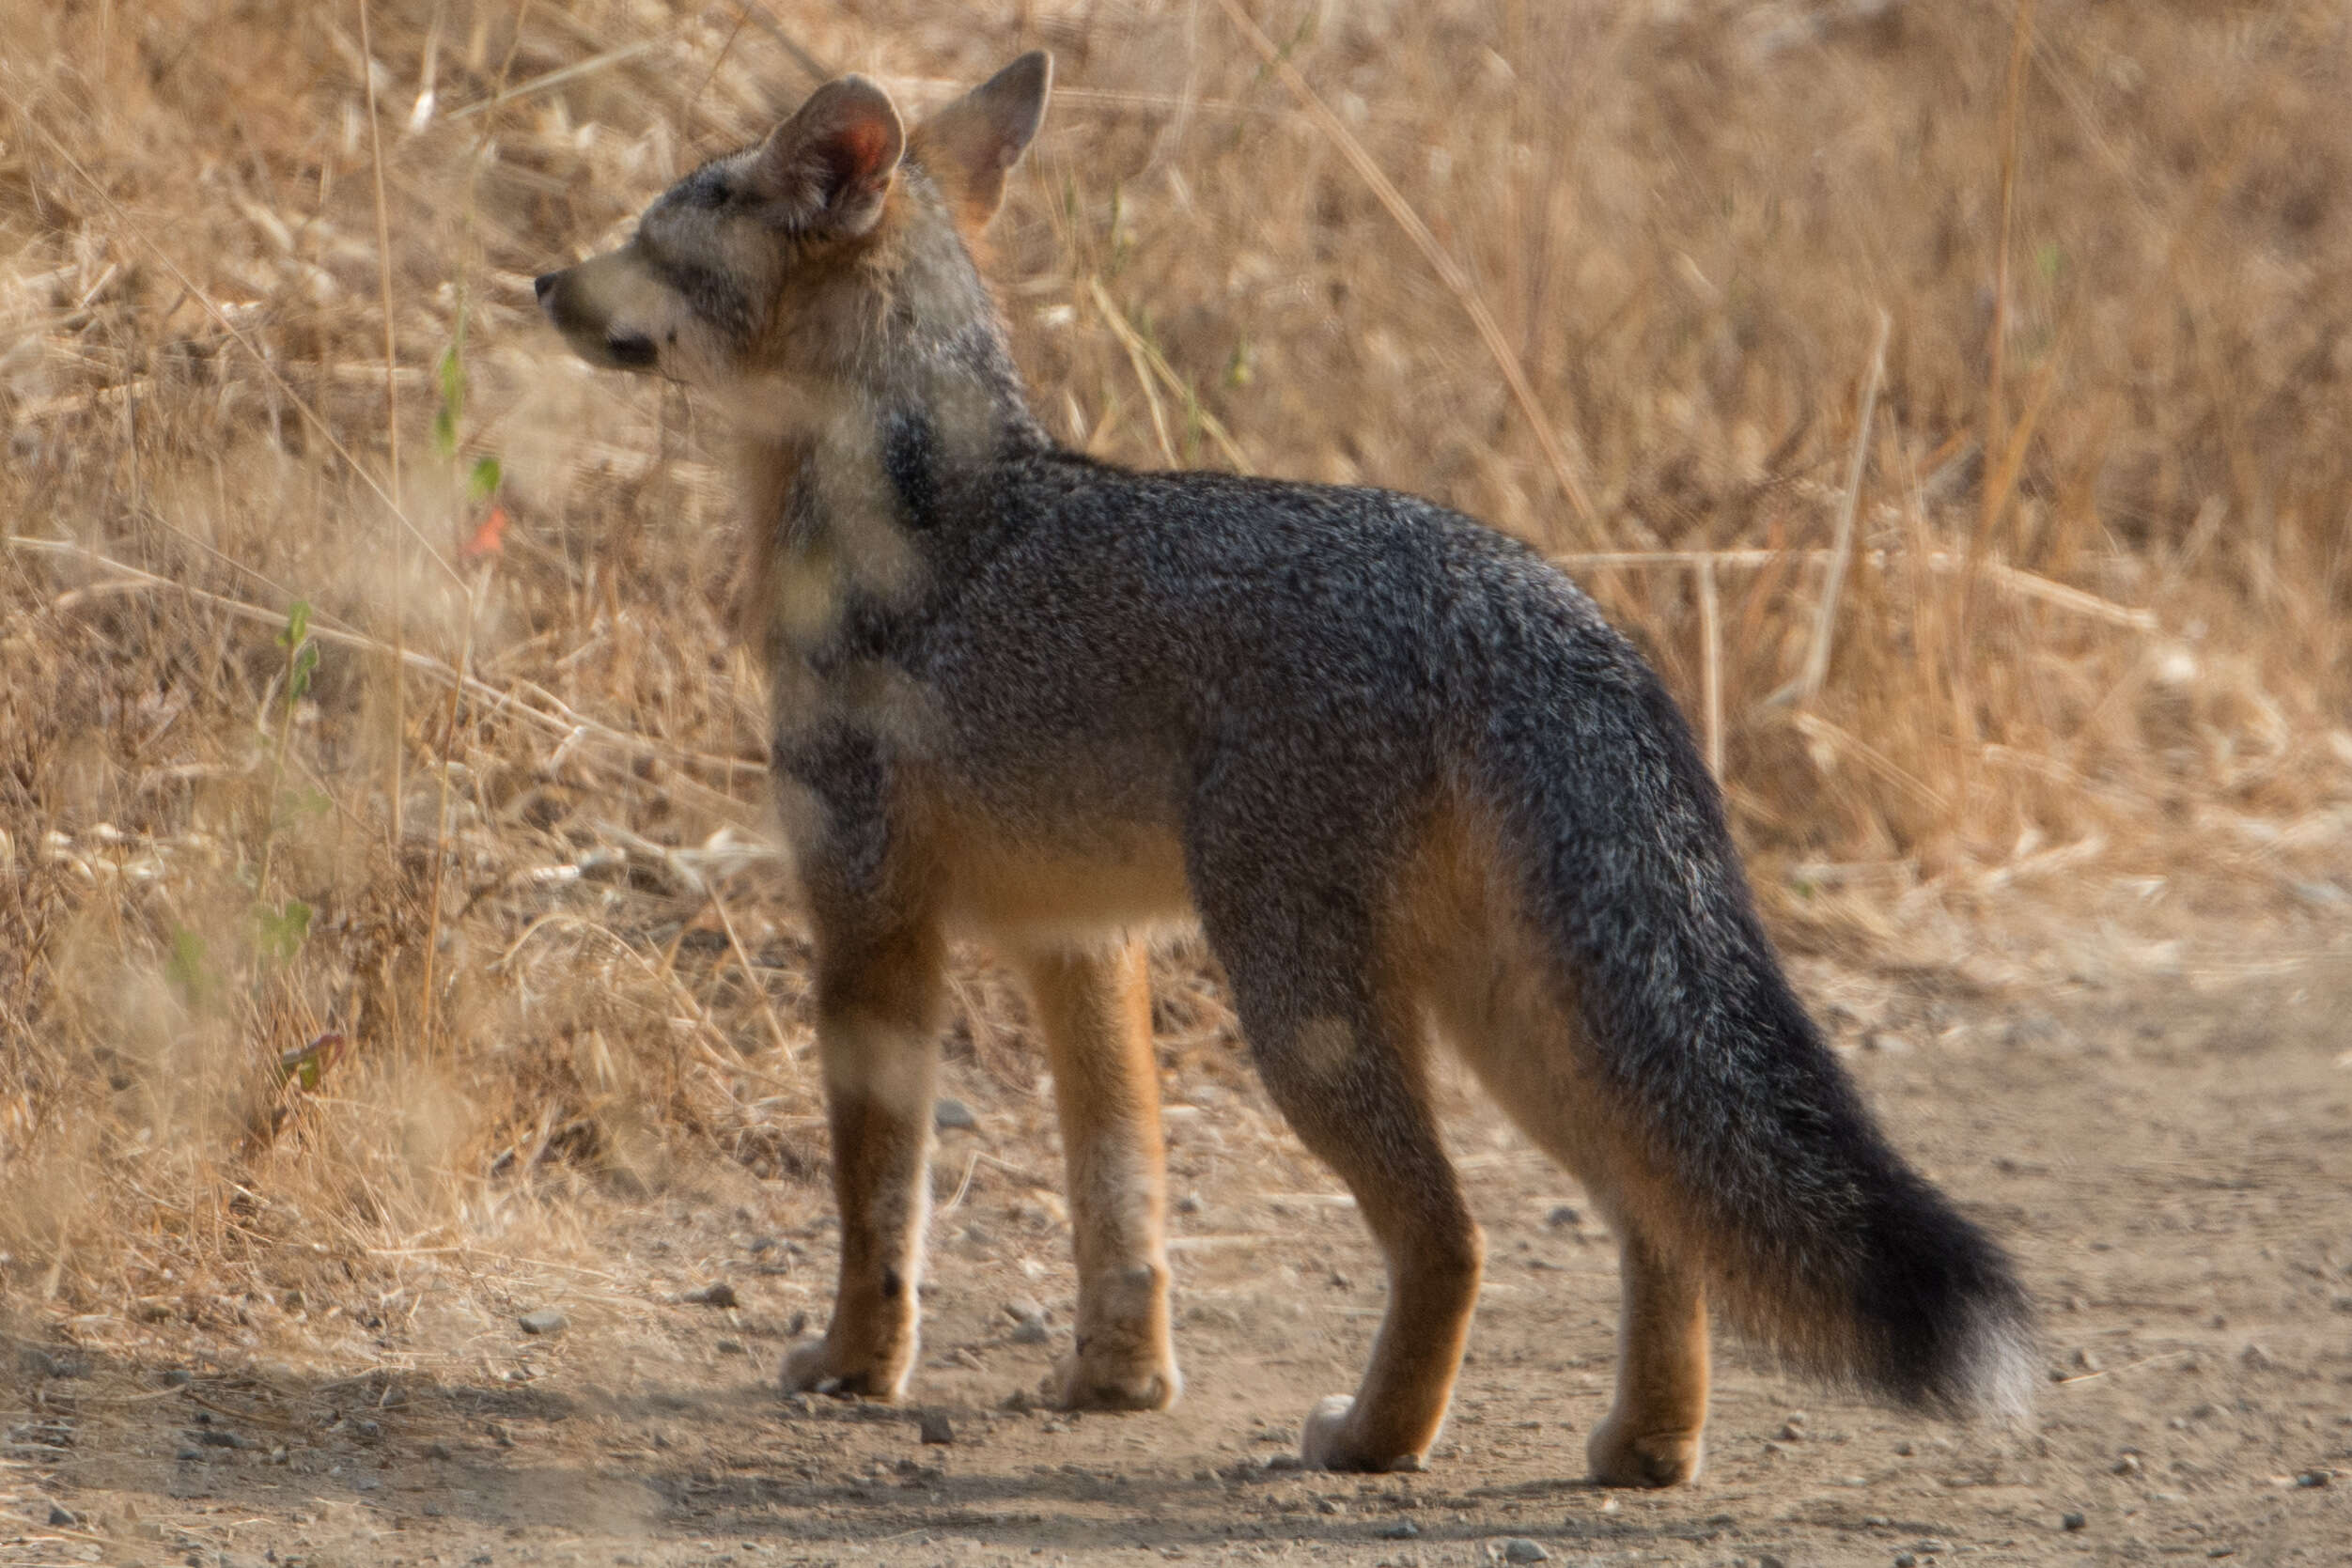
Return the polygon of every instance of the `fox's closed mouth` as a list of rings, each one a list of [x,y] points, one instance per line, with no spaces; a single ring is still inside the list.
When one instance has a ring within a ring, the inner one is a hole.
[[[652,340],[644,334],[616,334],[606,336],[604,344],[606,353],[614,366],[621,368],[649,368],[656,363],[657,351]]]

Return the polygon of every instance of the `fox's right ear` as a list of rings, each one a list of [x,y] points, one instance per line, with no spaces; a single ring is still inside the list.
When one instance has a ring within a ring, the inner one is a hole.
[[[1051,57],[1042,50],[1020,56],[986,82],[927,120],[911,138],[916,155],[948,197],[960,225],[975,235],[995,213],[1003,198],[1005,176],[1039,130],[1051,83]]]
[[[796,229],[854,237],[870,230],[878,220],[906,142],[896,106],[880,86],[862,75],[850,74],[824,85],[767,138],[755,156],[749,177],[755,191],[779,207],[784,221]]]

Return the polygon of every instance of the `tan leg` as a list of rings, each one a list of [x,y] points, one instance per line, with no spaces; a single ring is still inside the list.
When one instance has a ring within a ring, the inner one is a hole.
[[[1596,1481],[1613,1486],[1658,1487],[1680,1483],[1695,1477],[1701,1468],[1709,1377],[1708,1327],[1704,1287],[1696,1272],[1660,1257],[1639,1234],[1628,1229],[1621,1249],[1622,1303],[1618,1384],[1614,1406],[1588,1441],[1588,1459]]]
[[[1076,1348],[1056,1370],[1052,1392],[1066,1408],[1160,1409],[1174,1404],[1182,1388],[1171,1347],[1164,1242],[1164,1166],[1145,961],[1140,942],[1110,949],[1046,952],[1021,955],[1020,964],[1051,1062],[1065,1147],[1079,1281]]]
[[[1427,1105],[1417,1065],[1397,1047],[1401,1034],[1375,1027],[1354,1029],[1329,1017],[1310,1022],[1291,1039],[1268,1046],[1269,1032],[1254,1034],[1267,1084],[1300,1137],[1345,1181],[1386,1257],[1391,1283],[1388,1307],[1356,1395],[1326,1397],[1308,1415],[1301,1436],[1301,1457],[1315,1468],[1373,1472],[1419,1469],[1442,1423],[1472,1317],[1483,1265],[1484,1236],[1467,1211]]]
[[[928,1198],[927,1175],[938,1042],[936,1021],[942,955],[938,939],[927,934],[911,934],[824,957],[819,970],[818,1040],[828,1097],[841,1244],[839,1282],[832,1320],[823,1339],[794,1348],[781,1374],[783,1388],[895,1399],[902,1393],[918,1351],[920,1271]]]

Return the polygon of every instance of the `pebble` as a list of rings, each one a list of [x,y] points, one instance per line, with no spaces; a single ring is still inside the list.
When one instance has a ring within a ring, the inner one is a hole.
[[[202,1459],[203,1450],[192,1444],[182,1444],[176,1450],[174,1457],[179,1461],[193,1461]]]
[[[1045,1343],[1050,1338],[1046,1309],[1032,1299],[1017,1298],[1004,1303],[1003,1311],[1013,1320],[1015,1327],[1010,1337],[1013,1343],[1020,1344]]]
[[[971,1108],[959,1100],[943,1096],[934,1103],[934,1120],[938,1130],[974,1130],[978,1125],[978,1118]]]
[[[2062,1529],[2067,1531],[2079,1531],[2084,1529],[2087,1524],[2086,1514],[2079,1512],[2067,1512],[2062,1515],[2061,1522]]]
[[[532,1335],[545,1335],[556,1333],[569,1327],[569,1320],[563,1312],[552,1308],[534,1311],[520,1317],[518,1323],[524,1333]]]
[[[1562,1204],[1551,1209],[1547,1217],[1546,1223],[1552,1228],[1563,1228],[1578,1226],[1581,1223],[1582,1217],[1580,1210],[1571,1205]]]
[[[925,1410],[917,1415],[920,1442],[928,1445],[952,1445],[956,1439],[951,1422],[944,1414],[934,1410]]]
[[[2127,1452],[2118,1457],[2111,1467],[2111,1473],[2121,1476],[2139,1475],[2143,1469],[2142,1462],[2137,1454]]]
[[[1919,1559],[1913,1552],[1903,1551],[1895,1554],[1893,1559],[1893,1568],[1917,1568]]]
[[[1407,1540],[1418,1538],[1422,1532],[1419,1528],[1412,1520],[1403,1519],[1387,1526],[1379,1532],[1380,1538],[1390,1540]]]
[[[47,1520],[49,1526],[62,1528],[72,1528],[79,1523],[77,1516],[61,1506],[53,1503],[50,1508]]]
[[[2300,1473],[2297,1478],[2297,1486],[2308,1489],[2323,1488],[2329,1485],[2332,1478],[2332,1471],[2313,1468]]]
[[[737,1294],[729,1282],[720,1281],[685,1293],[680,1299],[686,1304],[702,1305],[724,1309],[733,1309],[740,1305]]]
[[[1755,1560],[1756,1568],[1786,1568],[1785,1560],[1771,1553],[1759,1553]]]
[[[1506,1563],[1531,1563],[1550,1560],[1550,1555],[1540,1544],[1529,1538],[1517,1537],[1506,1539],[1502,1545],[1500,1556]]]
[[[1175,1206],[1176,1213],[1188,1216],[1193,1216],[1202,1213],[1206,1206],[1198,1191],[1191,1191],[1177,1201]],[[2352,1297],[2347,1297],[2347,1302],[2352,1304]],[[2347,1310],[2352,1310],[2352,1306],[2347,1306]]]

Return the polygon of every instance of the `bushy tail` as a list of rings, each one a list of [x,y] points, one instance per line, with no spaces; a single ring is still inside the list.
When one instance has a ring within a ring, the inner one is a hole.
[[[1649,670],[1612,639],[1578,647],[1576,660],[1494,704],[1479,751],[1491,798],[1526,861],[1529,897],[1564,958],[1563,987],[1625,1113],[1640,1126],[1660,1176],[1671,1245],[1704,1261],[1711,1299],[1747,1334],[1808,1374],[1947,1416],[2022,1416],[2033,1385],[2036,1358],[2029,1306],[2002,1250],[1893,1151],[1790,987],[1756,917],[1713,786],[1679,712]]]

